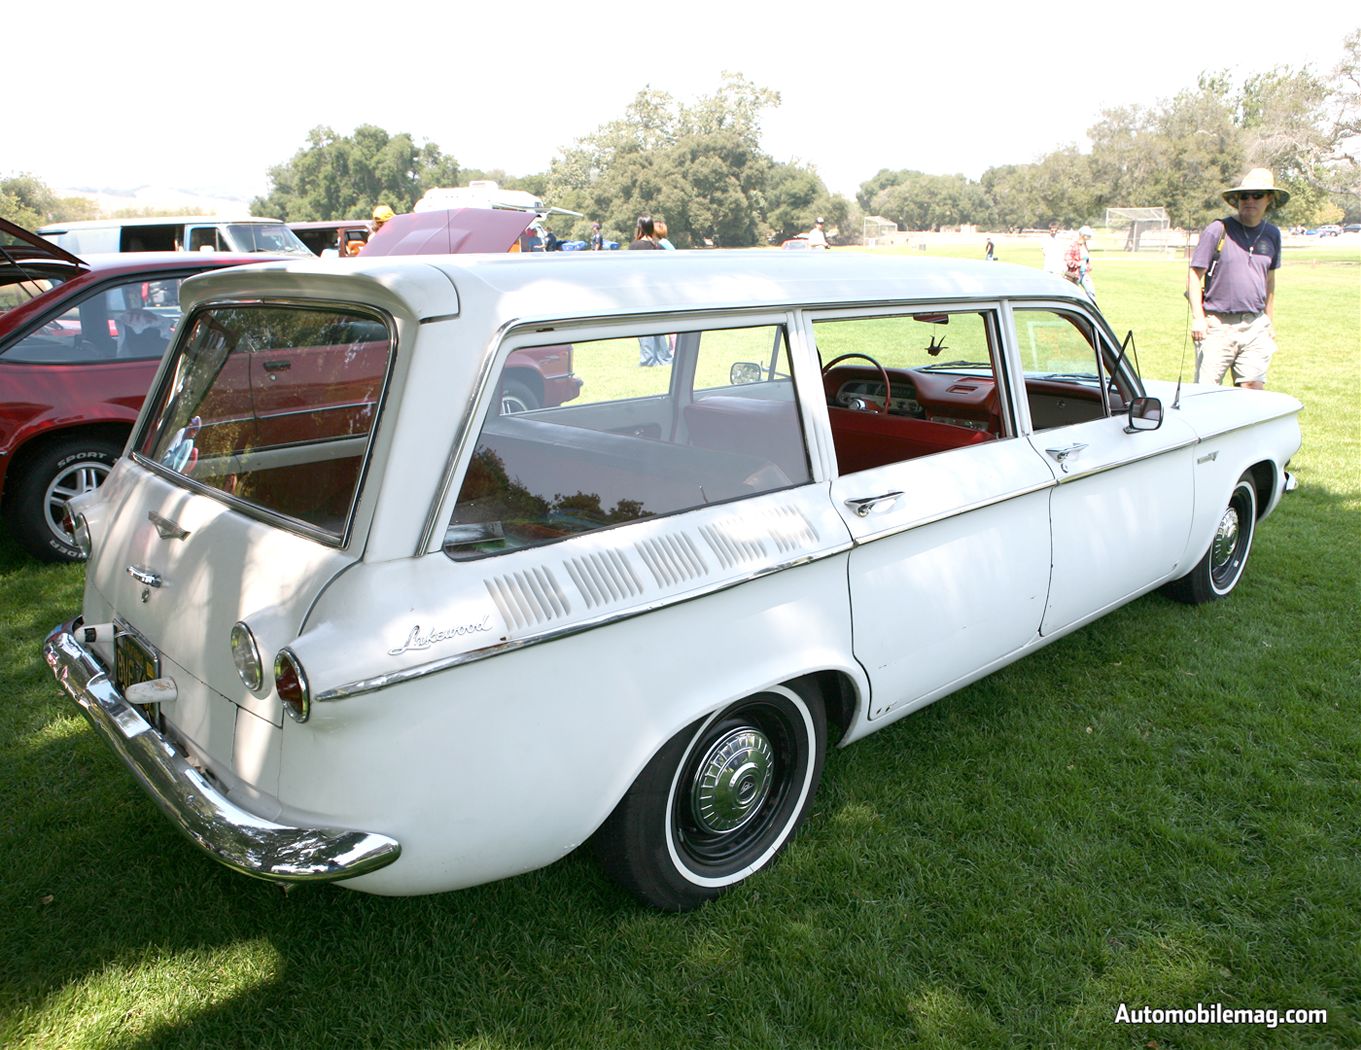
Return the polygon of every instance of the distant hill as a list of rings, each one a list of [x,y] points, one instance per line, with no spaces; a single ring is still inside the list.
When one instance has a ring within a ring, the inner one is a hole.
[[[249,199],[209,196],[194,192],[159,186],[143,186],[129,189],[62,188],[53,190],[58,197],[83,197],[94,201],[103,217],[126,211],[144,212],[152,211],[164,214],[198,214],[220,216],[243,216],[249,214]]]

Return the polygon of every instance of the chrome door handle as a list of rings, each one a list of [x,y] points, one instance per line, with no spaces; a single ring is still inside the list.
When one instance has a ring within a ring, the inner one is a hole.
[[[893,491],[876,496],[845,500],[845,505],[854,511],[857,516],[862,517],[868,516],[876,506],[882,503],[893,504],[904,494],[900,491]]]
[[[1078,442],[1061,448],[1049,448],[1045,451],[1058,462],[1065,473],[1069,470],[1069,460],[1077,457],[1080,452],[1089,446],[1085,443]]]
[[[130,564],[126,569],[127,574],[135,580],[148,587],[159,588],[163,585],[163,578],[155,572]]]

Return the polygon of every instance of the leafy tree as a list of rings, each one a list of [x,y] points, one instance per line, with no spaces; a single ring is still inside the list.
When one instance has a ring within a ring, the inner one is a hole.
[[[607,123],[561,152],[552,164],[545,185],[545,198],[554,204],[585,213],[572,232],[584,237],[592,219],[601,221],[606,238],[630,241],[637,216],[646,214],[665,217],[672,242],[681,247],[712,243],[733,248],[765,243],[771,235],[812,221],[816,209],[830,219],[838,210],[816,174],[793,165],[779,165],[760,148],[760,117],[765,110],[779,104],[779,96],[739,75],[727,73],[719,90],[687,106],[650,87],[638,93],[621,118]]]
[[[88,198],[80,197],[59,198],[44,182],[31,174],[19,173],[0,179],[0,215],[21,226],[31,229],[49,222],[60,220],[78,220],[95,218],[98,214],[97,204]]]
[[[398,212],[409,211],[416,200],[432,185],[459,185],[460,171],[453,158],[444,156],[435,144],[416,145],[409,133],[391,134],[375,125],[362,125],[350,136],[339,136],[329,127],[317,126],[308,133],[308,144],[285,163],[268,169],[273,189],[266,195],[251,202],[252,213],[296,221],[353,218],[367,215],[376,204],[385,203]]]

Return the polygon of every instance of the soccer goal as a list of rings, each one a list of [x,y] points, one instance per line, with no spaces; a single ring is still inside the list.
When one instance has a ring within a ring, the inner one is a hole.
[[[865,246],[872,247],[880,243],[893,243],[893,235],[898,232],[896,223],[879,216],[865,216],[863,224],[863,237]]]
[[[1107,208],[1106,213],[1106,227],[1117,233],[1121,232],[1125,234],[1124,250],[1133,252],[1140,251],[1160,251],[1169,252],[1174,248],[1167,210],[1161,207],[1135,207],[1131,208]]]

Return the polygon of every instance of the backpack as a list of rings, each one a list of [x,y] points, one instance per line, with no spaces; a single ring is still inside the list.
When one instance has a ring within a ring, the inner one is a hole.
[[[1221,224],[1221,232],[1210,262],[1202,280],[1202,303],[1207,295],[1220,258],[1224,244],[1228,236],[1227,221],[1222,220],[1215,220]],[[1183,293],[1189,300],[1189,289]]]

